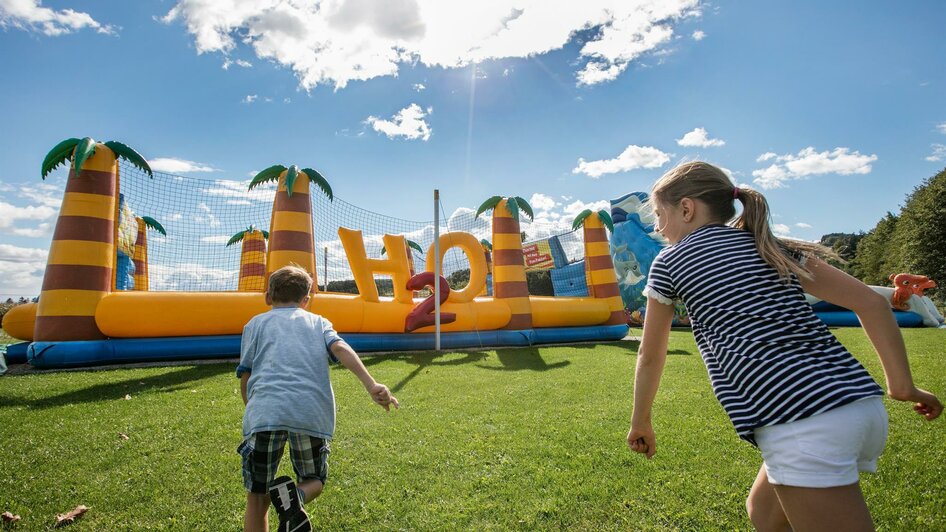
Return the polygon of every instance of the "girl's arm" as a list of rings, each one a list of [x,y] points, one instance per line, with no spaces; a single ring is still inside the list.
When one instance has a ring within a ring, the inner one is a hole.
[[[630,429],[627,438],[628,445],[633,451],[645,454],[649,460],[656,452],[655,436],[651,422],[651,412],[666,359],[668,341],[670,329],[674,315],[674,307],[659,302],[652,298],[648,298],[642,339],[638,352],[634,386],[634,402]]]
[[[814,279],[800,279],[805,291],[821,299],[853,311],[858,317],[882,364],[890,397],[896,400],[915,402],[914,409],[929,421],[939,416],[943,408],[936,396],[915,386],[912,377],[901,332],[893,316],[887,299],[853,277],[816,258],[808,258],[806,264]]]

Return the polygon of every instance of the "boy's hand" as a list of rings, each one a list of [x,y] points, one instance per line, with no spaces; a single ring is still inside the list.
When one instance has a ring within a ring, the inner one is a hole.
[[[937,397],[933,394],[927,391],[914,387],[904,393],[890,393],[891,397],[896,400],[910,402],[914,403],[913,409],[920,415],[924,417],[929,421],[936,419],[943,412],[943,406]]]
[[[391,394],[389,389],[384,384],[376,383],[367,390],[371,396],[373,401],[380,406],[382,406],[386,411],[390,411],[390,406],[393,405],[397,410],[399,407],[399,401]]]
[[[655,434],[651,426],[649,425],[645,427],[631,427],[627,436],[627,443],[632,451],[643,454],[650,460],[656,452],[656,445]]]

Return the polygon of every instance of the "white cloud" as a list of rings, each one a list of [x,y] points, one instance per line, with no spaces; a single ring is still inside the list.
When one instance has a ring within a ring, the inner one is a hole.
[[[426,86],[423,84],[418,83],[413,85],[413,89],[418,92],[420,92],[426,89]]]
[[[68,9],[57,10],[41,6],[41,0],[0,0],[0,28],[11,27],[27,31],[34,31],[49,36],[56,36],[73,33],[80,30],[88,28],[102,34],[114,34],[116,30],[113,26],[101,24],[92,18],[89,14]]]
[[[807,147],[795,154],[788,154],[775,157],[776,162],[765,168],[752,171],[754,182],[764,189],[783,188],[788,181],[800,179],[813,175],[835,173],[843,175],[871,173],[872,168],[871,163],[877,160],[877,155],[863,155],[856,151],[851,152],[849,148],[839,147],[831,151],[818,152],[812,147]],[[761,158],[770,154],[766,153],[757,160],[769,160]]]
[[[765,152],[756,159],[757,162],[763,162],[777,157],[778,155],[776,153],[772,152]]]
[[[41,183],[26,185],[20,185],[17,191],[18,196],[25,198],[40,205],[57,209],[60,207],[63,198],[64,190],[64,185],[60,183],[41,182]]]
[[[925,157],[925,160],[931,162],[937,162],[946,159],[946,145],[937,143],[933,143],[931,147],[933,151],[931,155]]]
[[[252,201],[266,203],[272,203],[275,196],[276,186],[274,182],[265,183],[256,187],[251,190],[248,189],[251,180],[240,181],[224,180],[216,180],[210,187],[201,189],[202,193],[207,195],[228,198],[227,203],[234,204],[249,204],[241,202],[248,202]],[[254,177],[259,171],[251,173]]]
[[[552,197],[539,193],[535,193],[530,197],[529,202],[535,211],[550,211],[560,204]]]
[[[174,158],[156,158],[148,161],[152,169],[156,171],[175,174],[186,173],[211,172],[216,172],[220,170],[205,164],[187,160]]]
[[[48,253],[48,249],[26,248],[5,244],[0,244],[0,295],[5,299],[9,297],[34,297],[40,294]]]
[[[256,94],[252,94],[254,95],[246,95],[242,101],[242,103],[246,104],[250,104],[254,102],[258,99],[258,95]]]
[[[716,147],[725,145],[725,141],[720,139],[709,139],[706,129],[698,127],[687,133],[680,139],[676,139],[677,144],[681,146],[692,147]]]
[[[213,212],[211,208],[206,203],[202,202],[198,204],[198,209],[204,214],[197,214],[193,215],[193,220],[199,224],[205,224],[212,228],[218,227],[222,224],[219,219]]]
[[[772,224],[772,230],[776,237],[785,237],[790,235],[791,231],[790,227],[784,224]]]
[[[0,234],[8,234],[17,236],[34,237],[48,236],[52,234],[52,219],[58,214],[58,209],[45,205],[36,206],[32,205],[20,207],[0,200]],[[29,227],[22,227],[20,222],[25,222]]]
[[[239,59],[235,60],[225,59],[221,67],[225,70],[228,70],[230,66],[235,65],[244,68],[250,68],[254,65],[250,62],[245,60]]]
[[[801,222],[795,224],[796,227],[803,229],[811,229],[813,226],[807,223]]]
[[[213,236],[209,236],[201,237],[200,240],[202,242],[212,244],[224,244],[229,241],[232,235],[215,235]]]
[[[937,130],[941,133],[946,134],[946,122],[942,122],[944,123],[939,124],[936,126]]]
[[[580,157],[578,161],[578,166],[573,169],[572,173],[583,173],[593,178],[599,178],[601,175],[628,171],[640,168],[658,168],[670,161],[669,155],[654,147],[630,145],[617,157],[612,159],[591,161],[586,161]]]
[[[411,140],[419,138],[426,141],[430,138],[431,130],[425,119],[432,112],[432,108],[428,108],[425,112],[418,104],[412,103],[411,105],[401,110],[389,120],[384,120],[370,115],[365,122],[371,125],[374,130],[383,133],[390,138],[401,136]]]
[[[576,76],[578,84],[589,85],[614,79],[641,55],[653,51],[673,37],[673,24],[681,18],[698,14],[699,0],[589,0],[584,2],[529,0],[461,3],[436,0],[327,0],[323,2],[303,2],[292,0],[179,0],[162,20],[167,23],[181,21],[194,40],[197,53],[217,52],[227,56],[240,46],[249,46],[259,59],[271,60],[292,70],[306,91],[324,83],[343,89],[349,82],[396,75],[402,66],[421,63],[429,67],[458,68],[473,63],[506,58],[527,58],[561,49],[578,38],[589,36],[580,48]]]
[[[697,30],[692,33],[691,37],[696,41],[700,41],[704,39],[706,37],[706,33],[701,30]]]

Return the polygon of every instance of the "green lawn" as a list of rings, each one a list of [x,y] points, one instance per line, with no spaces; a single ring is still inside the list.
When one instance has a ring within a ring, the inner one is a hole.
[[[372,404],[354,377],[338,367],[332,375],[338,402],[338,424],[326,494],[308,507],[316,523],[329,530],[391,529],[410,530],[494,529],[658,530],[749,529],[743,502],[761,461],[755,449],[737,438],[713,396],[690,333],[673,332],[664,383],[654,410],[660,452],[651,462],[631,453],[624,442],[631,403],[631,382],[637,344],[633,342],[581,346],[433,354],[403,354],[365,359],[373,375],[395,389],[403,408],[389,414]],[[0,510],[22,515],[16,531],[50,528],[56,516],[82,503],[91,509],[71,530],[239,530],[245,501],[238,455],[242,406],[232,363],[155,368],[67,372],[0,377]],[[890,440],[877,474],[865,476],[863,486],[878,527],[887,530],[946,530],[946,419],[926,424],[906,404],[887,402],[891,417]],[[906,330],[915,376],[919,384],[946,396],[946,361],[942,348],[946,331]],[[860,329],[841,329],[836,334],[880,378],[879,365]]]

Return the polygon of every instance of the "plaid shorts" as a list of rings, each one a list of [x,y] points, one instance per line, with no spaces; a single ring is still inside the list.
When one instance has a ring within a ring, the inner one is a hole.
[[[267,493],[269,485],[275,477],[287,440],[289,444],[291,462],[298,482],[319,479],[324,485],[328,474],[328,458],[330,448],[327,440],[303,434],[281,431],[254,433],[243,442],[236,451],[242,456],[242,471],[245,488],[250,492],[262,494]]]

